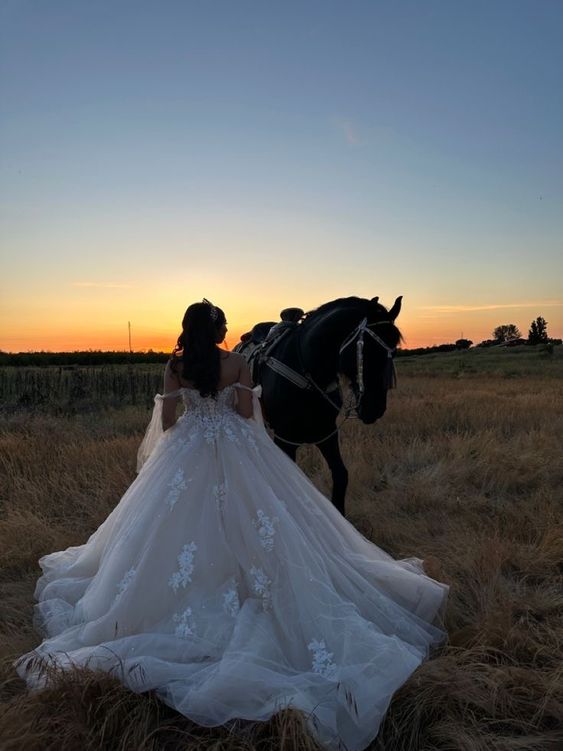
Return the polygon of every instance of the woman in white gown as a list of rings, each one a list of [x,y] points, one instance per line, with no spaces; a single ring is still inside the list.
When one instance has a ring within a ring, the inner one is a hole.
[[[445,601],[448,587],[426,576],[418,559],[396,561],[357,532],[270,438],[261,424],[256,392],[252,392],[248,368],[242,357],[219,349],[227,328],[222,310],[204,302],[187,308],[178,350],[165,371],[165,397],[156,395],[154,415],[139,452],[140,472],[111,514],[85,544],[41,557],[42,574],[36,586],[35,626],[47,637],[36,649],[17,660],[17,669],[32,688],[46,684],[44,665],[83,665],[112,672],[136,693],[154,689],[164,702],[203,726],[221,725],[232,719],[265,720],[284,707],[302,709],[319,741],[328,748],[363,749],[375,736],[393,694],[445,636],[436,623]],[[175,422],[176,402],[180,397],[186,409]]]

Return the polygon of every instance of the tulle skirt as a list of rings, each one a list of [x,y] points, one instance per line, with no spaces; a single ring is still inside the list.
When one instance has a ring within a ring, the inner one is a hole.
[[[31,688],[44,686],[46,678],[40,664],[85,665],[115,673],[134,692],[155,689],[164,702],[203,726],[215,726],[233,719],[264,720],[286,706],[304,711],[312,731],[326,748],[362,749],[374,738],[394,692],[446,636],[438,624],[448,588],[425,575],[418,559],[397,561],[359,534],[260,428],[230,410],[210,420],[186,413],[164,436],[110,516],[84,544],[44,556],[40,561],[43,573],[36,586],[35,624],[46,640],[16,663]]]

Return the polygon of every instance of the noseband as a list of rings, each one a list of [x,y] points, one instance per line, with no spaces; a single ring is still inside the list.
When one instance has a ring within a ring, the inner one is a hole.
[[[356,412],[359,406],[365,392],[364,373],[364,359],[363,355],[365,334],[369,335],[373,340],[387,352],[387,388],[393,388],[396,382],[396,376],[393,358],[396,349],[388,346],[376,333],[371,330],[371,327],[383,324],[391,323],[391,321],[381,321],[370,324],[367,323],[367,318],[364,318],[352,333],[348,336],[340,347],[339,353],[341,356],[345,349],[357,339],[356,344],[356,363],[357,367],[356,380],[358,395],[356,402]]]

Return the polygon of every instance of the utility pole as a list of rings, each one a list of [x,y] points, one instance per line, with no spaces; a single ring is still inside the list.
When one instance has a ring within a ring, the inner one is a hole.
[[[129,352],[132,353],[131,338],[131,323],[132,322],[128,321],[128,330],[129,348]]]

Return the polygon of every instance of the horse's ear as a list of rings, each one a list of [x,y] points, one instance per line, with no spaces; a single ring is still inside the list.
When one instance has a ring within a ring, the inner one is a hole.
[[[371,302],[377,304],[379,300],[379,296],[378,296],[371,298]]]
[[[402,300],[402,295],[396,299],[394,304],[392,308],[389,312],[389,317],[391,321],[394,321],[398,316],[401,310]]]

